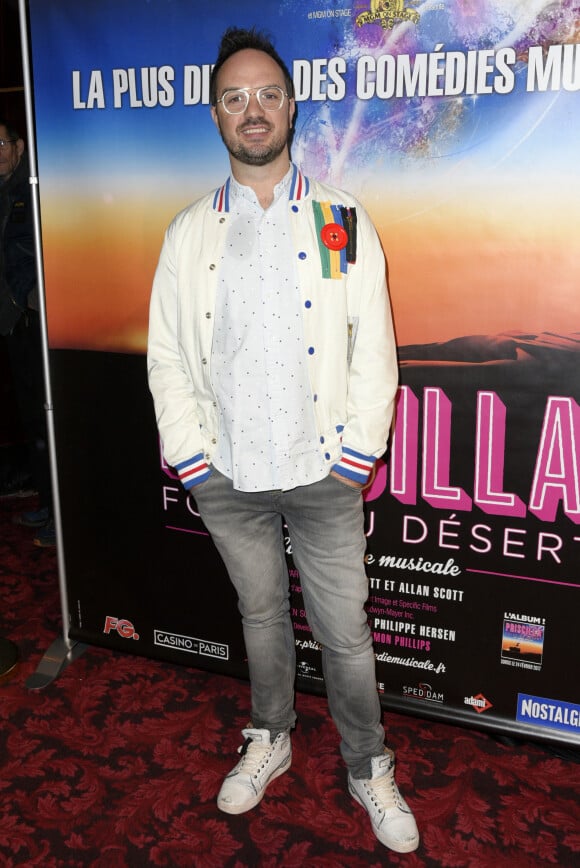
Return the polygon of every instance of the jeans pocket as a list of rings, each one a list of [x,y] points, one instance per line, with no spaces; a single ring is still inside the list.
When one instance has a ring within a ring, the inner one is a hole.
[[[348,484],[348,482],[344,482],[337,476],[331,473],[328,478],[337,486],[339,486],[342,491],[347,491],[356,496],[361,495],[363,490],[362,486],[353,486]]]

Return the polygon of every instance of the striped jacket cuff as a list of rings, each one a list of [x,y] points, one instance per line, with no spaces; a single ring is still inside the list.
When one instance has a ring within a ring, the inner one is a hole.
[[[343,446],[341,460],[332,467],[336,473],[353,481],[364,485],[368,480],[376,459],[372,456],[368,456]]]
[[[175,468],[183,485],[186,490],[190,490],[195,486],[208,479],[211,474],[211,468],[207,463],[203,453],[200,453],[191,459],[180,463]]]

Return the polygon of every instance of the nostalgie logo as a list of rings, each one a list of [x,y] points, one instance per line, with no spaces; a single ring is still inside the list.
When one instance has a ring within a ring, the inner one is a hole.
[[[154,632],[154,645],[178,650],[197,655],[211,657],[218,659],[225,660],[229,660],[229,645],[197,638],[155,629]]]
[[[477,695],[464,698],[464,704],[470,706],[479,714],[487,711],[493,707],[492,703],[481,693]]]
[[[563,730],[577,734],[580,730],[580,705],[526,694],[518,694],[518,700],[516,720],[520,722],[551,729]]]
[[[504,612],[501,653],[501,664],[538,671],[541,669],[545,636],[545,619],[541,617],[530,616],[512,612]]]
[[[360,27],[367,24],[379,23],[383,29],[391,29],[397,24],[404,21],[408,21],[414,24],[418,23],[420,19],[419,13],[415,10],[407,7],[415,5],[413,0],[405,4],[404,0],[370,0],[370,9],[358,15],[355,20],[357,26]]]
[[[416,686],[404,685],[402,689],[402,693],[404,697],[440,704],[444,702],[444,693],[437,691],[429,684],[424,682],[419,682]]]
[[[134,626],[129,620],[119,619],[113,616],[106,616],[103,633],[107,635],[114,631],[123,638],[138,641],[140,637],[136,631]]]

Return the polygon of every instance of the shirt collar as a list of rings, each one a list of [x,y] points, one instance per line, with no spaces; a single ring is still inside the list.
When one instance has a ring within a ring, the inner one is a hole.
[[[274,190],[274,199],[284,194],[291,201],[298,201],[303,199],[308,195],[310,187],[309,179],[299,170],[295,164],[291,163],[288,171],[284,177],[276,186]],[[230,197],[241,195],[254,201],[253,190],[248,197],[249,188],[238,183],[231,175],[223,186],[215,191],[213,202],[214,210],[220,212],[230,212]]]
[[[230,194],[232,203],[238,200],[243,200],[247,203],[253,205],[257,205],[258,201],[254,190],[249,186],[241,184],[233,176],[231,177]],[[276,203],[283,194],[288,199],[293,172],[291,163],[287,172],[283,178],[274,186],[272,204]]]

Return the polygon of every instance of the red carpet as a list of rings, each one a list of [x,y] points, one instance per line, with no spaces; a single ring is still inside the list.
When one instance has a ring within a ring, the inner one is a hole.
[[[0,634],[18,645],[20,663],[12,677],[0,684],[0,866],[102,866],[108,868],[146,866],[332,868],[393,865],[481,868],[554,866],[573,868],[580,866],[580,765],[575,757],[563,758],[542,744],[505,744],[486,734],[394,714],[386,714],[388,741],[398,754],[398,782],[416,816],[423,839],[417,853],[403,856],[388,852],[373,837],[366,815],[346,792],[346,773],[338,752],[338,739],[323,699],[302,694],[296,699],[300,722],[293,738],[294,759],[290,771],[272,783],[262,804],[248,814],[232,818],[219,812],[214,801],[223,776],[235,762],[240,730],[247,724],[249,689],[245,682],[91,647],[44,690],[32,693],[24,685],[61,629],[55,552],[33,547],[31,531],[12,524],[12,514],[35,503],[0,501]]]

